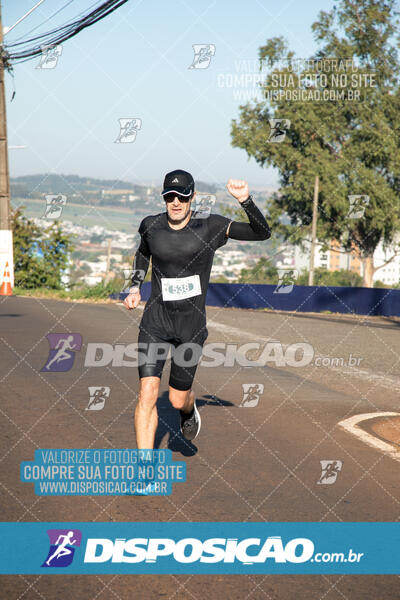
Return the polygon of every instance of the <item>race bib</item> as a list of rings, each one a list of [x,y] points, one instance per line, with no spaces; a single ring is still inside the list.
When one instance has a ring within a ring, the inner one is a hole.
[[[199,274],[182,278],[161,278],[162,296],[164,301],[169,301],[186,299],[201,294],[201,287]]]

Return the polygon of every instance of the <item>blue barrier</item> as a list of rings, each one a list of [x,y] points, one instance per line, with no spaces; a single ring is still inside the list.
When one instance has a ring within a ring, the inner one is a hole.
[[[400,316],[400,290],[375,288],[311,286],[294,286],[290,293],[276,293],[277,285],[210,283],[207,291],[206,302],[207,306],[230,307],[252,309],[266,308],[285,311],[308,312],[318,312],[329,311],[335,313],[345,313],[376,316]],[[142,300],[148,300],[151,292],[151,284],[147,281],[142,287]],[[118,298],[124,299],[127,294],[121,293]]]

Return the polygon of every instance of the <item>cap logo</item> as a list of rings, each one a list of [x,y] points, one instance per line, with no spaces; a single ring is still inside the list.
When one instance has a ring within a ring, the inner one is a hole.
[[[178,178],[176,178],[171,182],[174,183],[179,183],[179,182]]]

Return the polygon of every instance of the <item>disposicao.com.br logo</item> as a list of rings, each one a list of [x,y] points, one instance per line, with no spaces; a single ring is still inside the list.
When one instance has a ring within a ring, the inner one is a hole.
[[[114,539],[94,538],[88,538],[84,558],[84,563],[105,563],[110,561],[114,563],[155,563],[168,557],[179,563],[231,563],[238,562],[244,565],[252,565],[258,563],[264,563],[269,560],[279,563],[331,562],[359,562],[364,553],[356,553],[351,549],[346,553],[342,552],[328,553],[314,553],[315,548],[313,541],[307,538],[293,538],[284,545],[281,536],[270,536],[265,539],[259,538],[246,538],[240,540],[236,538],[210,538],[203,540],[191,537],[176,540],[169,538],[118,538]]]
[[[50,546],[41,568],[46,568],[48,573],[61,571],[53,567],[66,567],[70,573],[144,573],[148,572],[173,573],[177,569],[189,573],[203,572],[224,573],[245,572],[315,573],[330,572],[354,572],[354,565],[364,565],[366,555],[355,551],[344,541],[335,540],[335,545],[347,549],[340,551],[319,551],[319,539],[293,535],[254,535],[256,529],[250,526],[248,535],[218,527],[214,535],[209,523],[192,524],[191,528],[179,532],[155,523],[145,524],[128,523],[126,527],[118,528],[114,535],[110,535],[110,523],[103,528],[95,528],[96,536],[84,534],[83,530],[71,528],[47,530]],[[200,526],[210,529],[206,534],[200,534]],[[87,530],[94,532],[91,523]]]
[[[109,561],[120,563],[138,563],[142,562],[155,563],[161,558],[170,557],[179,563],[192,563],[196,562],[209,563],[232,563],[236,561],[246,564],[263,563],[269,558],[281,563],[289,562],[298,563],[309,561],[314,552],[314,545],[311,540],[304,538],[291,539],[284,547],[281,536],[270,536],[264,542],[259,538],[248,538],[240,540],[233,538],[211,538],[203,540],[196,538],[184,538],[177,540],[166,538],[137,538],[127,539],[121,538],[113,540],[109,539],[88,539],[84,559],[84,563],[103,563]],[[253,552],[248,554],[249,549],[253,547]]]

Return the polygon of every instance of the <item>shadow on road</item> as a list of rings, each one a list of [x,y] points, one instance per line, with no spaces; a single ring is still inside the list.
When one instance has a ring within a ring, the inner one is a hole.
[[[235,406],[233,402],[223,400],[220,398],[216,396],[207,394],[202,397],[207,399],[206,401],[202,400],[197,401],[197,405],[200,406],[206,404],[210,406]]]
[[[157,407],[159,418],[155,439],[155,449],[159,448],[162,440],[166,434],[169,434],[168,444],[167,446],[171,451],[180,453],[185,456],[192,456],[197,453],[198,449],[193,443],[183,438],[180,429],[180,422],[179,411],[173,408],[169,401],[168,393],[166,390],[160,397],[157,402]],[[201,398],[196,398],[198,409],[205,405],[214,406],[233,406],[233,403],[221,399],[215,396],[209,395],[205,395]]]

